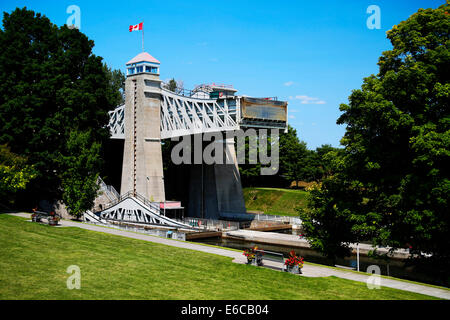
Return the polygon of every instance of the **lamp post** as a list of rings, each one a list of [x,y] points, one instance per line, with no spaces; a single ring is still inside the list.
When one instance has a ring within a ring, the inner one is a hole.
[[[202,158],[201,169],[201,217],[203,220],[204,216],[204,173],[203,160]]]
[[[166,207],[165,209],[166,204],[165,195],[164,196],[164,211],[163,209],[164,218],[166,215]],[[165,185],[164,182],[164,177],[162,177],[163,183],[163,187]]]
[[[359,243],[357,243],[357,269],[358,273],[360,271],[359,260]]]

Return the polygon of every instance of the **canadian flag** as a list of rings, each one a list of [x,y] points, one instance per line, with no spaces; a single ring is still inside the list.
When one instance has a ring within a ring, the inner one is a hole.
[[[129,30],[130,32],[139,30],[143,30],[143,23],[143,22],[136,25],[131,25],[129,26]]]

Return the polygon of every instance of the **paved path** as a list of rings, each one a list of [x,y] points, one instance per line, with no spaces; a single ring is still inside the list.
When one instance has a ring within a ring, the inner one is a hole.
[[[64,227],[76,227],[88,230],[95,231],[132,238],[181,248],[199,251],[233,258],[233,262],[238,263],[246,263],[246,259],[241,252],[203,245],[169,239],[115,229],[98,226],[85,223],[79,223],[61,219],[60,224]],[[379,284],[383,286],[408,291],[450,300],[450,290],[443,289],[401,281],[383,278],[381,276]],[[323,277],[334,276],[345,279],[367,283],[369,276],[363,273],[343,271],[332,268],[311,265],[306,263],[303,268],[303,274],[300,276],[311,277]],[[270,268],[281,270],[283,267],[281,263],[269,262],[264,264]],[[22,217],[30,218],[30,214],[22,213],[11,214]]]

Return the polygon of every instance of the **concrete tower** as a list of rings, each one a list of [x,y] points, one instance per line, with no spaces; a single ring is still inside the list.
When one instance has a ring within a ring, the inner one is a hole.
[[[152,201],[159,202],[165,201],[162,155],[160,129],[160,106],[161,94],[159,74],[160,62],[148,53],[144,52],[138,55],[127,63],[127,76],[125,84],[125,137],[121,189],[121,195],[130,192],[139,194]]]

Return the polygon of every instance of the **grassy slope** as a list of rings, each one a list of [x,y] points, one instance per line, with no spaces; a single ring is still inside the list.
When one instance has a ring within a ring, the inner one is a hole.
[[[247,211],[262,211],[266,214],[294,216],[298,216],[298,214],[295,210],[296,205],[302,207],[306,205],[306,196],[308,192],[301,190],[270,188],[244,188],[244,195]]]
[[[0,215],[0,299],[221,299],[226,300],[244,299],[426,299],[430,297],[388,288],[377,290],[369,290],[365,284],[337,278],[306,278],[262,268],[232,263],[230,258],[157,244],[75,228],[55,228],[28,222],[21,218],[4,215]],[[66,270],[69,265],[78,265],[81,270],[81,290],[67,290],[66,285],[67,275]]]

